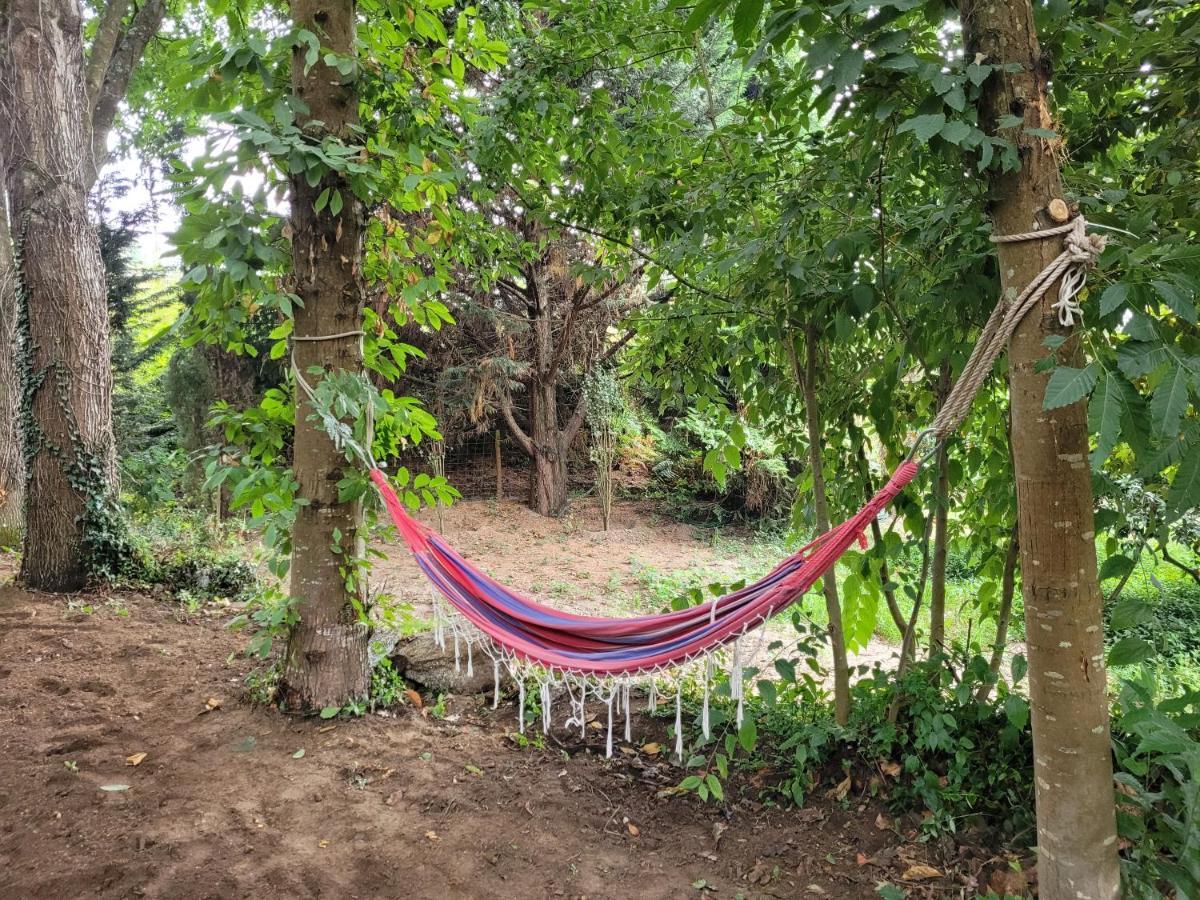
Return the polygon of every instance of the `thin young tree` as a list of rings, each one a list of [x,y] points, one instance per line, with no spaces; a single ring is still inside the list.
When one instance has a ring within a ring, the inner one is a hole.
[[[360,619],[358,602],[366,588],[362,579],[347,583],[356,533],[362,524],[361,503],[340,501],[338,485],[347,462],[318,421],[303,389],[296,390],[293,472],[301,500],[293,531],[291,593],[297,599],[299,620],[289,635],[282,678],[282,696],[289,707],[300,711],[340,705],[348,698],[364,697],[369,685],[368,630]],[[310,370],[359,373],[363,370],[362,329],[364,300],[362,264],[364,210],[344,173],[331,170],[313,185],[302,171],[290,177],[292,254],[295,289],[303,305],[295,311],[295,376],[310,383],[317,378]],[[359,118],[356,81],[344,78],[325,60],[356,55],[356,4],[351,0],[296,0],[291,5],[293,25],[320,37],[323,59],[306,66],[304,45],[296,47],[292,61],[292,91],[308,111],[298,121],[313,140],[354,141]]]
[[[76,590],[86,581],[88,541],[102,540],[115,499],[116,470],[112,428],[112,377],[109,365],[108,326],[104,273],[96,232],[88,216],[87,197],[106,158],[108,136],[133,73],[151,37],[159,30],[164,10],[163,0],[149,0],[130,16],[128,0],[112,0],[101,12],[89,56],[84,56],[82,11],[77,0],[14,0],[0,7],[0,146],[15,258],[18,327],[22,328],[21,418],[26,463],[26,526],[21,576],[29,586],[52,590]]]
[[[1023,600],[1026,614],[1038,826],[1039,896],[1048,900],[1107,900],[1118,896],[1120,889],[1100,592],[1098,584],[1086,405],[1079,402],[1047,410],[1043,404],[1049,374],[1038,369],[1049,337],[1067,338],[1057,353],[1060,362],[1071,363],[1083,354],[1077,335],[1062,327],[1050,306],[1056,293],[1053,288],[1017,329],[1009,349],[1012,426]],[[1039,45],[1031,0],[970,0],[960,6],[967,56],[996,67],[984,85],[979,107],[981,121],[994,132],[1006,116],[1020,116],[1024,126],[1004,133],[1019,146],[1021,166],[1013,172],[992,171],[991,213],[996,235],[1023,233],[1047,223],[1047,207],[1064,196],[1056,147],[1043,136],[1054,122],[1047,93],[1050,71]],[[999,244],[1000,270],[1005,294],[1013,297],[1061,251],[1057,239]]]

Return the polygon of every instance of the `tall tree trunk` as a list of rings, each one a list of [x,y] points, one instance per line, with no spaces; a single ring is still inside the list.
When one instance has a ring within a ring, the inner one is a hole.
[[[299,621],[291,631],[285,657],[281,696],[291,710],[310,710],[339,705],[365,695],[369,689],[368,631],[355,606],[366,585],[348,586],[349,560],[362,519],[360,503],[338,501],[338,485],[347,462],[321,426],[309,420],[312,410],[302,390],[297,389],[293,471],[304,503],[299,506],[293,532],[291,592],[298,602]],[[361,329],[364,300],[361,271],[363,209],[344,177],[332,172],[311,187],[302,174],[291,178],[291,224],[296,291],[304,303],[295,313],[295,337],[319,337]],[[326,134],[345,141],[356,140],[352,128],[358,122],[358,98],[353,82],[345,84],[337,71],[318,61],[306,74],[303,47],[296,48],[292,62],[292,88],[309,110],[302,125],[315,140]],[[292,0],[293,24],[321,37],[323,50],[343,57],[354,55],[356,6],[353,0]],[[296,365],[310,383],[321,376],[308,373],[311,367],[334,371],[362,372],[361,338],[351,336],[328,340],[296,340],[294,354]],[[329,203],[319,213],[314,205],[325,190],[339,192],[344,205],[337,215]]]
[[[1042,408],[1048,373],[1036,371],[1036,362],[1046,355],[1045,337],[1064,334],[1050,306],[1056,291],[1051,288],[1038,310],[1028,316],[1014,334],[1009,351],[1013,444],[1023,595],[1026,614],[1038,826],[1039,894],[1044,900],[1106,900],[1117,897],[1120,889],[1100,592],[1098,584],[1086,410],[1083,402],[1047,411]],[[1004,115],[1022,117],[1025,127],[1004,134],[1018,145],[1022,164],[1018,171],[992,174],[992,216],[996,234],[1025,232],[1038,225],[1050,200],[1063,197],[1055,146],[1027,130],[1055,128],[1046,93],[1050,70],[1038,44],[1031,0],[964,0],[961,6],[967,57],[995,66],[1015,65],[1019,72],[993,70],[980,101],[980,121],[993,132]],[[1006,296],[1014,296],[1062,249],[1059,240],[998,244],[1001,277]],[[1070,335],[1058,353],[1060,361],[1077,365],[1082,352],[1076,335]]]
[[[812,474],[815,518],[818,533],[824,533],[830,529],[830,519],[823,467],[823,446],[822,425],[816,392],[818,337],[816,326],[810,323],[806,329],[806,345],[805,366],[802,381],[809,446],[809,460]],[[835,711],[838,724],[848,723],[850,707],[848,659],[835,571],[834,567],[822,578],[822,585],[827,609],[828,627],[833,663]]]
[[[948,547],[949,466],[947,443],[943,441],[938,444],[936,455],[936,481],[933,529],[932,567],[930,575],[930,623],[929,652],[930,658],[945,651],[945,620],[946,574]],[[939,408],[946,398],[951,387],[951,369],[949,359],[944,359],[941,365],[936,389]]]
[[[24,520],[24,471],[19,424],[20,391],[17,363],[17,334],[16,277],[6,195],[0,178],[0,545],[16,540]],[[5,170],[0,161],[0,173]]]
[[[75,590],[86,580],[84,542],[89,505],[109,503],[115,484],[115,459],[111,419],[112,393],[105,284],[97,236],[87,216],[86,201],[91,163],[91,116],[85,100],[81,15],[76,0],[11,0],[0,16],[5,54],[3,77],[4,158],[19,281],[18,300],[28,321],[26,385],[22,416],[28,460],[26,533],[21,575],[30,586],[50,590]]]

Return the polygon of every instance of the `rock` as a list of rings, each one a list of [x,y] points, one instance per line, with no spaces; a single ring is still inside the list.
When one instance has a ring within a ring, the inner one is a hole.
[[[399,639],[389,654],[395,670],[407,680],[420,685],[434,692],[468,694],[491,692],[493,688],[493,666],[491,658],[475,647],[473,675],[467,675],[467,651],[465,643],[461,644],[460,665],[456,671],[452,638],[447,637],[447,648],[445,652],[436,644],[432,633],[427,632]]]

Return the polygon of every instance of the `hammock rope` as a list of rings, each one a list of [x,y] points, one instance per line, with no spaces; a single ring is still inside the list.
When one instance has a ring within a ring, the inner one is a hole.
[[[733,644],[729,698],[737,703],[737,724],[741,724],[743,702],[741,637],[789,607],[831,569],[854,543],[867,547],[865,533],[871,522],[911,483],[932,451],[918,455],[923,442],[932,436],[935,448],[959,429],[986,378],[1023,318],[1059,283],[1059,296],[1053,305],[1063,326],[1071,326],[1082,313],[1076,298],[1104,246],[1104,238],[1088,235],[1085,219],[1080,215],[1065,225],[1013,235],[992,236],[994,243],[1038,241],[1064,236],[1064,248],[1011,303],[1002,296],[985,325],[967,363],[929,428],[920,432],[906,457],[887,482],[857,513],[788,556],[760,580],[704,604],[665,613],[627,617],[583,616],[544,606],[508,588],[473,567],[435,531],[410,515],[367,448],[340,436],[362,458],[396,528],[435,591],[459,617],[445,620],[435,596],[435,637],[444,650],[446,626],[453,632],[457,666],[460,638],[467,642],[469,668],[472,644],[492,657],[495,681],[494,706],[498,703],[501,665],[520,683],[518,726],[525,729],[525,675],[539,678],[543,728],[549,729],[552,686],[565,686],[571,709],[569,724],[586,725],[585,704],[589,689],[608,708],[607,748],[611,756],[613,709],[625,707],[628,736],[628,683],[631,676],[651,676],[650,705],[658,703],[654,676],[681,669],[699,659],[705,688],[702,729],[709,734],[708,701],[714,651]],[[680,684],[676,681],[676,753],[682,755]],[[315,402],[315,394],[293,362],[293,374],[304,393]],[[349,332],[337,335],[307,336],[302,340],[336,339],[362,334]]]

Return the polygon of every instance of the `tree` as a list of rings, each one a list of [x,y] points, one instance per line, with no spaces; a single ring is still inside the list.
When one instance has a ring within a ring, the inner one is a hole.
[[[19,427],[20,394],[17,361],[18,346],[16,276],[6,194],[0,179],[0,544],[17,541],[24,519],[24,474]],[[5,169],[0,161],[0,172]]]
[[[523,265],[519,279],[498,278],[495,300],[506,314],[491,331],[491,348],[494,353],[496,341],[514,348],[510,373],[497,378],[497,401],[507,428],[532,462],[531,504],[540,515],[557,516],[565,512],[568,504],[568,455],[587,413],[587,396],[581,380],[595,365],[612,357],[629,338],[611,344],[606,338],[609,325],[620,318],[621,306],[614,298],[625,299],[631,285],[622,275],[596,285],[594,251],[585,240],[566,236],[551,238],[535,224],[526,222],[526,241],[537,247],[536,258]],[[511,382],[521,385],[528,400],[524,424],[516,413]],[[577,393],[565,422],[560,417],[567,380],[576,381]],[[586,279],[580,267],[588,269]]]
[[[18,327],[22,329],[21,416],[26,468],[27,518],[21,575],[30,586],[52,590],[81,588],[95,559],[117,549],[105,549],[120,533],[112,423],[112,377],[109,367],[108,320],[104,274],[96,233],[88,215],[87,196],[106,157],[107,140],[120,102],[147,44],[160,25],[164,9],[163,0],[149,0],[127,21],[128,2],[113,0],[102,12],[90,56],[84,61],[82,14],[77,0],[15,0],[0,10],[0,69],[5,87],[0,105],[6,124],[0,151],[6,165],[5,179],[16,256]]]
[[[292,536],[291,592],[298,601],[299,622],[292,628],[285,653],[281,692],[287,706],[308,711],[366,695],[370,677],[367,655],[369,630],[359,613],[367,584],[346,562],[363,519],[361,502],[339,498],[339,484],[346,464],[345,455],[333,444],[304,390],[296,390],[293,465],[299,504]],[[344,172],[328,171],[315,183],[300,171],[290,177],[293,277],[301,304],[295,315],[293,360],[297,379],[313,379],[313,371],[361,373],[363,366],[362,238],[364,211]],[[325,58],[309,66],[302,44],[293,50],[291,78],[293,94],[306,111],[296,119],[299,127],[317,143],[350,141],[358,131],[359,101],[354,80],[341,77],[335,62],[356,58],[356,4],[351,0],[330,3],[317,0],[298,0],[291,5],[293,26],[319,36]]]
[[[1076,402],[1045,408],[1048,374],[1037,367],[1048,346],[1060,341],[1059,363],[1074,364],[1083,356],[1077,332],[1060,326],[1052,292],[1018,327],[1009,347],[1013,463],[1015,472],[1023,595],[1026,614],[1038,826],[1039,896],[1055,900],[1084,897],[1099,900],[1118,897],[1120,889],[1101,606],[1097,571],[1086,403]],[[995,133],[1015,116],[1021,121],[1009,133],[1020,154],[1020,167],[991,174],[991,214],[997,235],[1027,232],[1033,223],[1051,224],[1045,213],[1051,201],[1064,197],[1056,146],[1044,136],[1055,128],[1048,95],[1049,67],[1039,45],[1031,0],[974,0],[961,6],[967,56],[995,68],[984,83],[979,103],[980,121]],[[1058,241],[1035,241],[999,244],[1001,279],[1006,296],[1014,296],[1059,253]]]

